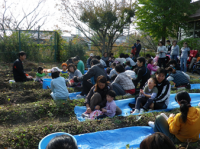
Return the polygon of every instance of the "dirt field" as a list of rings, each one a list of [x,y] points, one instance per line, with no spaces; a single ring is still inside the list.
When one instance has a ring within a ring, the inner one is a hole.
[[[117,116],[113,118],[107,118],[103,120],[99,121],[89,121],[81,122],[77,121],[74,112],[74,107],[77,105],[83,105],[85,99],[75,100],[71,100],[54,102],[51,98],[49,89],[45,90],[42,89],[42,84],[35,82],[17,83],[9,84],[8,81],[13,79],[12,72],[12,64],[2,64],[0,67],[0,128],[1,131],[0,136],[0,149],[2,149],[5,147],[10,147],[18,149],[26,148],[31,149],[37,149],[40,140],[45,136],[50,133],[62,131],[69,133],[73,135],[92,132],[115,129],[124,127],[135,126],[147,126],[148,121],[154,121],[156,116],[160,113],[154,113],[144,114],[140,120],[136,122],[136,116],[129,116],[127,117]],[[38,66],[42,66],[45,68],[50,68],[54,66],[58,66],[61,64],[44,64],[42,63],[38,64],[29,62],[25,62],[24,67],[27,73],[34,77]],[[200,141],[195,143],[189,143],[188,149],[196,149],[200,148]],[[188,144],[186,143],[177,145],[177,148],[185,148]],[[174,110],[165,114],[169,115],[171,113],[177,113],[180,111],[177,109]],[[192,77],[194,82],[198,83],[198,76]],[[188,92],[200,92],[200,90],[191,90]],[[117,99],[122,99],[122,97],[118,95]],[[74,92],[71,89],[70,92]]]

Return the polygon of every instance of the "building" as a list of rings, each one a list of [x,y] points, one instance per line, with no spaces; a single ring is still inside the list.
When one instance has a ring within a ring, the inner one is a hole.
[[[187,33],[182,29],[181,28],[178,34],[178,39],[179,41],[184,39],[187,38],[200,38],[200,9],[198,9],[196,13],[190,16],[190,19],[191,17],[193,21],[189,22],[188,25],[188,29]],[[200,6],[200,1],[197,1],[192,4],[199,4]]]

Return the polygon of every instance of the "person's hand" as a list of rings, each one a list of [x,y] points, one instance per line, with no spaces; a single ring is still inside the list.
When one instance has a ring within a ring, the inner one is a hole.
[[[96,110],[100,110],[100,106],[98,104],[95,108]]]
[[[102,107],[102,111],[103,113],[107,112],[107,110],[103,108]]]
[[[140,93],[143,94],[144,94],[144,92],[141,88],[140,90]]]
[[[74,82],[79,82],[77,77],[76,76],[73,78]]]
[[[27,78],[32,79],[34,77],[30,76],[27,76]]]
[[[170,114],[169,118],[170,117],[175,117],[175,114]]]
[[[91,113],[92,111],[90,107],[88,107],[86,111],[88,112],[86,113]]]

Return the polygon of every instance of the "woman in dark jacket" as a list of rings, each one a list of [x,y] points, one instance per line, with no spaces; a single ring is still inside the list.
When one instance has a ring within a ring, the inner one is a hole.
[[[112,90],[112,88],[110,84],[103,75],[102,75],[98,77],[95,85],[91,88],[89,93],[88,94],[86,98],[86,108],[87,108],[86,112],[89,113],[90,113],[95,110],[99,110],[104,107],[106,106],[106,102],[107,102],[106,98],[106,94],[107,94],[109,90]],[[116,115],[118,115],[122,113],[119,107],[117,107],[116,111]]]

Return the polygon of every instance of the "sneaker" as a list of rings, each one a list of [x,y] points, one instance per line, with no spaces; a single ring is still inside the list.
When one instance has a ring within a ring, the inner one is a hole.
[[[86,96],[85,95],[83,96],[79,94],[79,95],[76,96],[77,99],[85,98]]]
[[[149,121],[148,124],[148,125],[154,129],[155,125],[153,121]]]
[[[135,109],[134,112],[130,113],[133,114],[138,114],[140,111],[137,109]]]
[[[89,118],[89,114],[85,112],[83,114],[82,112],[82,117],[85,118]]]
[[[141,108],[139,114],[144,114],[144,110],[145,109]]]
[[[162,115],[167,121],[168,119],[168,117],[163,113],[159,114]]]

